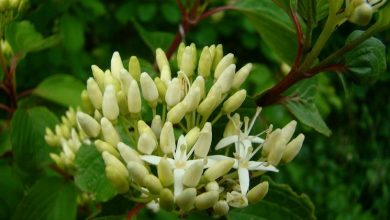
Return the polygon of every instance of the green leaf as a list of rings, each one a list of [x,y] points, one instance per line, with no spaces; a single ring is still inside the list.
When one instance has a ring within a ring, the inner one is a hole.
[[[307,0],[305,1],[298,1],[298,11],[299,15],[303,18],[306,23],[307,26],[313,28],[316,26],[317,22],[316,14],[317,6],[317,0]]]
[[[293,91],[289,98],[284,103],[287,109],[301,122],[308,126],[313,128],[317,131],[327,136],[331,135],[331,131],[327,126],[319,112],[314,102],[316,91],[316,86],[313,79],[307,79],[298,84],[290,89]]]
[[[78,172],[75,178],[75,183],[82,191],[91,193],[97,201],[106,201],[111,198],[116,194],[116,191],[109,181],[106,177],[105,172],[105,165],[100,153],[96,149],[95,145],[84,145],[80,147],[80,148],[76,156],[75,162]]]
[[[8,25],[5,33],[6,39],[9,43],[15,53],[20,53],[24,54],[29,52],[33,52],[45,49],[54,45],[59,42],[59,37],[55,35],[45,38],[38,32],[36,30],[33,24],[28,21],[21,21],[19,22],[13,22]]]
[[[70,15],[66,14],[60,19],[60,30],[62,37],[63,43],[66,49],[70,51],[77,51],[81,50],[84,44],[85,39],[84,38],[84,27],[80,20]]]
[[[308,196],[304,194],[299,195],[292,190],[290,186],[283,184],[278,184],[274,182],[270,178],[266,178],[270,185],[268,193],[265,198],[261,202],[254,204],[242,209],[235,209],[231,210],[226,219],[233,220],[251,219],[256,220],[276,220],[280,219],[301,220],[315,220],[316,218],[314,214],[314,206]]]
[[[238,1],[234,6],[237,10],[245,15],[252,23],[264,42],[272,49],[281,60],[289,63],[290,64],[293,62],[297,48],[296,35],[291,20],[284,10],[277,6],[270,0],[265,0],[261,1],[255,0],[248,0],[246,1]]]
[[[32,220],[62,220],[66,219],[69,220],[76,219],[76,212],[77,202],[76,204],[77,194],[75,186],[70,182],[58,177],[51,177],[49,178],[41,179],[31,188],[27,195],[18,206],[12,219],[15,220],[23,220],[27,219]]]
[[[49,148],[44,140],[45,130],[46,127],[54,127],[58,122],[57,117],[47,109],[43,107],[37,107],[26,110],[22,109],[18,109],[15,113],[11,122],[11,140],[14,157],[17,164],[23,170],[32,172],[42,167],[49,159],[48,154]]]
[[[174,37],[174,35],[170,33],[154,31],[154,32],[149,31],[145,30],[142,26],[135,21],[133,21],[133,23],[140,36],[142,39],[147,45],[153,53],[154,53],[157,48],[163,48],[161,49],[165,50],[168,48]]]
[[[7,219],[13,214],[16,207],[22,198],[24,193],[23,184],[21,178],[16,174],[15,170],[11,167],[4,161],[0,161],[0,179],[3,181],[0,181],[0,219]]]
[[[33,94],[46,99],[65,106],[76,106],[80,105],[81,100],[80,95],[82,91],[85,87],[80,81],[73,77],[69,75],[61,74],[53,75],[48,77],[40,83],[34,91]]]
[[[347,53],[345,54],[347,69],[346,76],[351,78],[355,82],[361,84],[369,84],[374,82],[378,79],[381,74],[385,72],[386,68],[386,49],[384,44],[379,40],[373,37],[371,37]],[[360,36],[364,31],[354,31],[347,37],[346,44],[347,44]]]

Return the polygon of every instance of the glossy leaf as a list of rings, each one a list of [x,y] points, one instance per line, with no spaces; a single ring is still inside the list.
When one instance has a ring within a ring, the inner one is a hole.
[[[28,193],[18,206],[12,219],[15,220],[23,220],[27,219],[32,220],[62,220],[66,219],[69,220],[76,219],[77,193],[75,186],[70,182],[58,177],[48,177],[40,180],[30,189]]]
[[[75,162],[78,172],[75,178],[75,183],[82,191],[91,193],[97,201],[106,201],[111,198],[116,194],[116,191],[106,177],[105,172],[105,165],[100,153],[96,149],[94,145],[84,145],[80,147],[80,148],[76,156]]]
[[[58,121],[55,115],[47,109],[43,107],[36,107],[27,110],[19,109],[14,114],[11,124],[11,138],[12,148],[15,160],[19,167],[26,171],[33,171],[38,169],[48,162],[49,158],[48,156],[49,148],[44,140],[45,128],[49,127],[53,128]]]
[[[59,75],[54,75],[50,76],[41,82],[34,91],[33,94],[62,105],[65,106],[76,106],[80,105],[81,100],[80,95],[85,86],[78,80],[69,75],[61,74],[57,74]]]
[[[152,52],[154,53],[157,48],[163,48],[161,49],[165,50],[168,48],[174,37],[174,35],[170,33],[153,31],[155,32],[148,31],[142,26],[135,21],[133,21],[133,23],[138,32],[140,36]]]
[[[251,21],[253,25],[260,35],[262,39],[276,54],[281,60],[287,62],[291,64],[294,59],[297,47],[296,37],[292,22],[286,12],[277,6],[270,0],[265,0],[261,1],[255,0],[249,0],[247,1],[238,1],[234,6],[238,11],[242,13]]]

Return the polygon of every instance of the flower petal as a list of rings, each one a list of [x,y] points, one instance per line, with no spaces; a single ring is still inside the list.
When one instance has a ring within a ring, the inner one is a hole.
[[[247,168],[240,168],[239,167],[238,172],[240,187],[242,195],[246,195],[249,188],[249,184],[250,180],[249,177],[249,172]]]

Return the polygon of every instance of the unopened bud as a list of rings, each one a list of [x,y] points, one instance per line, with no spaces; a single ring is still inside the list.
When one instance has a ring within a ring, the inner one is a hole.
[[[179,207],[180,209],[184,211],[188,211],[194,208],[194,206],[196,195],[196,189],[194,188],[188,188],[184,190],[183,191],[183,192],[176,197],[176,203]]]
[[[159,137],[162,129],[162,124],[161,117],[159,115],[155,115],[153,119],[151,124],[151,128],[153,131],[156,137]]]
[[[199,136],[195,144],[194,145],[194,152],[197,157],[204,158],[207,156],[211,145],[212,139],[212,127],[210,122],[206,122],[204,126],[200,132]]]
[[[173,127],[172,123],[170,121],[166,121],[164,125],[161,130],[160,139],[160,147],[162,151],[164,154],[168,154],[173,153],[173,152],[175,148],[175,139]]]
[[[228,173],[233,166],[235,162],[233,159],[229,159],[227,160],[223,160],[219,161],[213,165],[205,171],[204,176],[208,181],[213,181],[224,175]]]
[[[104,89],[104,71],[99,68],[98,66],[94,65],[92,65],[91,68],[93,76],[99,87],[102,92]]]
[[[160,191],[159,201],[160,207],[168,211],[171,211],[173,209],[174,203],[174,199],[172,191],[166,188],[164,188],[164,189]]]
[[[231,64],[222,72],[218,79],[215,83],[221,86],[221,93],[223,94],[228,92],[231,88],[235,73],[235,68],[236,68],[235,64]]]
[[[159,96],[157,88],[154,82],[150,76],[145,72],[143,72],[140,77],[140,81],[142,93],[143,97],[149,102],[149,104],[152,108],[156,107],[158,98]]]
[[[136,56],[131,56],[129,60],[129,66],[128,64],[129,70],[130,71],[128,71],[131,75],[136,81],[140,81],[141,70],[139,61],[138,60]]]
[[[149,155],[154,151],[157,146],[156,140],[148,133],[144,133],[142,134],[141,134],[138,140],[137,149],[144,154],[148,154]]]
[[[212,58],[210,52],[209,47],[204,47],[202,51],[199,59],[198,68],[198,75],[202,76],[202,77],[206,78],[210,75],[212,63]]]
[[[127,163],[131,161],[139,163],[143,165],[144,163],[140,157],[140,156],[137,151],[132,148],[129,146],[121,142],[119,142],[117,146],[117,150],[118,149],[121,156],[123,160]]]
[[[200,210],[202,210],[210,208],[218,201],[219,196],[219,192],[215,191],[208,191],[210,192],[205,192],[197,196],[195,200],[195,207]]]
[[[128,90],[127,97],[128,108],[130,113],[137,114],[141,112],[141,107],[142,107],[140,90],[139,89],[138,84],[134,79],[130,84],[130,86]]]
[[[100,126],[98,122],[92,117],[89,115],[82,112],[78,112],[77,115],[77,120],[80,125],[80,126],[87,136],[92,137],[96,137],[99,135],[100,131]]]
[[[117,168],[113,166],[106,166],[105,169],[105,171],[107,178],[118,192],[121,193],[126,193],[129,189],[129,184],[127,178],[128,177],[123,176]]]
[[[233,64],[234,59],[234,55],[232,53],[228,53],[230,54],[225,55],[219,62],[215,69],[214,74],[214,78],[217,79],[218,79],[225,70],[227,68],[232,64]]]
[[[145,176],[143,181],[144,183],[144,185],[151,193],[156,194],[160,194],[160,192],[163,188],[160,181],[156,176],[149,174]]]
[[[218,44],[215,49],[213,54],[212,51],[212,47],[210,47],[210,52],[213,58],[212,70],[215,70],[217,66],[221,60],[223,56],[223,46],[220,44]]]
[[[268,191],[269,185],[270,184],[266,181],[265,181],[261,183],[260,183],[254,187],[248,192],[247,197],[249,203],[256,203],[260,201],[264,198]]]
[[[224,200],[219,200],[221,201],[217,201],[213,206],[214,215],[217,217],[225,215],[229,212],[229,207],[228,203]]]
[[[115,90],[113,85],[108,85],[110,86],[107,86],[104,92],[102,106],[102,110],[104,117],[112,121],[116,120],[119,114],[119,108]]]
[[[232,112],[236,111],[242,104],[245,100],[246,96],[246,90],[244,89],[238,91],[231,96],[223,103],[222,112],[229,114]]]
[[[295,158],[295,157],[299,152],[302,146],[304,139],[305,138],[303,134],[299,134],[298,136],[289,143],[287,145],[285,149],[283,154],[282,161],[285,163],[289,162]]]
[[[185,139],[187,144],[187,149],[191,149],[193,145],[194,145],[198,138],[200,133],[200,128],[196,127],[194,127],[185,135]]]
[[[194,67],[195,69],[194,63],[194,59],[196,59],[196,57],[193,57],[193,55],[192,50],[190,46],[188,46],[184,49],[181,60],[180,67],[179,69],[182,71],[189,77],[193,75]]]
[[[247,78],[252,68],[252,64],[250,63],[248,63],[239,70],[238,70],[234,76],[234,78],[232,84],[232,88],[235,89],[239,89],[240,87]]]
[[[157,170],[158,176],[161,182],[164,187],[168,187],[172,185],[173,185],[174,181],[173,171],[173,167],[172,166],[167,159],[168,158],[162,157],[164,158],[161,158],[159,163],[157,166]]]
[[[180,122],[182,120],[186,113],[186,106],[181,102],[180,102],[170,110],[169,111],[167,115],[167,120],[171,122],[173,123],[171,124],[176,124]]]
[[[203,161],[197,161],[199,162],[195,162],[188,167],[185,172],[183,178],[183,184],[188,187],[196,187],[198,184],[202,175],[203,171],[204,165]]]
[[[127,163],[127,168],[129,172],[129,174],[137,184],[142,186],[143,184],[143,178],[150,173],[148,171],[143,165],[133,161],[131,161]]]
[[[95,143],[96,149],[100,152],[102,152],[106,151],[112,155],[118,158],[120,157],[119,153],[115,148],[115,147],[108,143],[100,140],[97,140],[93,143]]]
[[[102,102],[103,96],[98,85],[95,80],[91,77],[87,80],[87,90],[89,98],[95,109],[101,109],[102,107]]]
[[[182,93],[183,93],[181,84],[179,79],[178,78],[174,78],[170,83],[167,88],[166,94],[165,96],[165,100],[168,106],[170,107],[174,106],[180,102],[182,97]]]
[[[101,120],[101,127],[103,136],[105,141],[114,146],[115,146],[120,142],[120,138],[114,127],[110,121],[104,117]]]

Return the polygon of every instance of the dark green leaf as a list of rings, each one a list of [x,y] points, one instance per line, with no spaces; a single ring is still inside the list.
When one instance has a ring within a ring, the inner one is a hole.
[[[234,6],[237,10],[246,15],[248,19],[252,22],[255,28],[258,32],[264,41],[276,54],[281,60],[287,62],[291,64],[294,59],[297,47],[296,37],[294,28],[292,23],[288,15],[282,9],[278,7],[270,0],[265,0],[261,1],[255,0],[249,0],[245,1],[238,1]]]
[[[379,77],[386,69],[386,56],[385,45],[379,40],[373,37],[371,37],[350,51],[345,55],[347,68],[347,72],[346,76],[351,78],[354,82],[361,84],[369,84],[375,82]],[[364,31],[355,31],[350,34],[346,41],[346,45],[347,43],[359,37]]]
[[[100,153],[96,149],[94,145],[84,145],[80,147],[80,148],[76,156],[75,162],[78,172],[75,178],[75,182],[78,187],[83,191],[91,193],[97,201],[106,201],[111,198],[116,194],[116,191],[106,177],[105,172],[105,165]]]
[[[5,33],[7,41],[9,42],[12,48],[15,53],[20,53],[25,54],[25,53],[37,51],[45,49],[57,43],[59,40],[58,36],[52,36],[47,38],[43,38],[43,36],[38,32],[36,30],[33,24],[28,21],[22,21],[18,22],[15,22],[8,25]]]
[[[319,112],[314,102],[316,91],[316,86],[313,79],[307,79],[298,84],[290,89],[293,91],[288,100],[284,103],[288,110],[301,122],[321,133],[327,136],[331,135],[331,131],[327,126]]]
[[[298,12],[301,17],[305,20],[307,27],[313,28],[316,26],[317,20],[316,15],[317,0],[307,0],[305,1],[298,1]]]
[[[69,220],[76,219],[76,212],[77,202],[76,204],[77,194],[75,186],[70,182],[66,181],[61,178],[56,178],[53,177],[42,179],[35,184],[30,190],[27,195],[18,206],[12,220],[23,220],[27,219],[32,220]]]
[[[16,207],[19,202],[23,196],[23,184],[21,179],[16,173],[14,169],[8,165],[4,161],[0,161],[0,179],[3,181],[0,181],[0,219],[7,219],[13,214]]]
[[[156,32],[151,32],[146,30],[140,25],[135,21],[133,21],[134,25],[138,32],[140,36],[150,49],[153,53],[154,53],[157,48],[163,48],[161,49],[165,50],[168,48],[174,37],[174,35],[170,33],[163,32],[159,32],[155,31]]]
[[[19,167],[27,171],[33,171],[38,169],[44,165],[49,160],[48,153],[49,148],[44,140],[45,130],[46,127],[52,127],[59,122],[58,121],[55,115],[47,109],[42,107],[37,107],[26,110],[18,109],[14,115],[11,124],[11,138],[12,148],[15,160]]]
[[[250,205],[248,207],[241,209],[237,209],[231,210],[228,216],[228,220],[240,220],[244,219],[263,220],[289,219],[292,220],[315,220],[316,218],[314,214],[314,207],[308,196],[304,194],[299,195],[295,192],[287,185],[274,183],[271,179],[267,178],[267,180],[270,184],[268,193],[264,200],[256,204]]]
[[[85,87],[80,81],[76,79],[69,75],[61,74],[57,74],[59,75],[54,75],[50,76],[41,82],[38,86],[33,93],[36,95],[64,106],[76,106],[80,105],[81,98],[80,97],[81,92]]]
[[[62,36],[63,43],[66,49],[70,51],[77,51],[81,50],[84,44],[85,39],[84,38],[84,28],[82,23],[76,18],[70,15],[65,14],[61,19],[60,22],[60,29]]]

